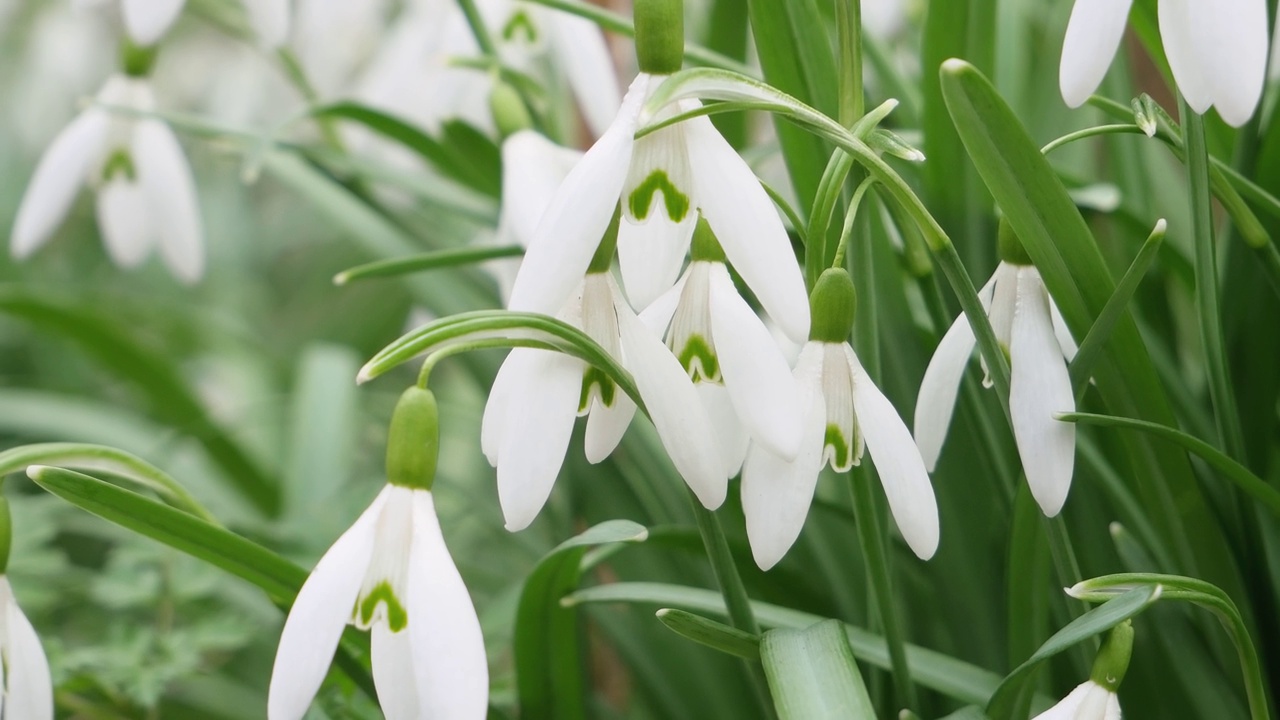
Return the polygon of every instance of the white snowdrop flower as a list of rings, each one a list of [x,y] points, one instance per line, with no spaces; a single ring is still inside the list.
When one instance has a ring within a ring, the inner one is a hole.
[[[699,219],[693,240],[692,261],[680,280],[640,315],[647,325],[666,336],[668,346],[694,382],[702,402],[714,424],[727,478],[737,475],[746,456],[749,439],[760,443],[773,453],[791,461],[799,452],[801,411],[797,389],[786,358],[763,321],[738,294],[725,263],[723,251],[704,219]]]
[[[484,720],[488,706],[488,668],[481,628],[472,601],[444,542],[430,490],[439,446],[435,401],[428,390],[412,388],[403,395],[392,420],[388,450],[388,485],[320,560],[298,594],[284,626],[269,687],[268,720],[302,720],[324,678],[345,627],[349,624],[371,632],[372,668],[379,701],[387,720]]]
[[[7,577],[0,570],[0,717],[22,720],[53,720],[53,691],[48,662],[36,632],[17,604]]]
[[[847,341],[854,315],[854,288],[845,270],[825,271],[814,291],[814,325],[810,340],[803,346],[793,374],[797,384],[802,411],[801,438],[798,456],[789,462],[758,442],[751,445],[742,473],[742,499],[748,535],[756,563],[764,570],[774,566],[794,543],[803,527],[821,469],[826,465],[841,473],[860,463],[865,448],[871,453],[895,520],[909,546],[922,559],[932,558],[939,541],[938,511],[932,487],[919,450],[894,407],[870,379]]]
[[[1011,368],[1010,409],[1016,442],[1032,494],[1047,517],[1058,515],[1069,492],[1074,466],[1075,424],[1055,420],[1055,415],[1076,410],[1067,365],[1077,349],[1038,272],[1019,245],[1002,233],[1001,254],[1005,259],[979,294],[998,340],[1008,355]],[[922,380],[915,413],[915,438],[930,470],[935,467],[952,417],[959,385],[976,341],[969,321],[961,314],[941,340]]]
[[[1054,706],[1036,716],[1033,720],[1121,720],[1121,712],[1118,695],[1091,680],[1081,684]]]
[[[635,140],[633,135],[641,123],[644,102],[666,77],[642,72],[633,82],[611,127],[586,154],[557,191],[529,246],[511,296],[511,309],[555,314],[562,307],[586,269],[620,199],[624,214],[618,244],[622,280],[635,306],[644,308],[675,283],[687,252],[699,210],[722,243],[727,258],[757,296],[766,312],[797,342],[806,339],[810,320],[803,281],[783,225],[770,199],[751,170],[705,117],[690,119]],[[698,105],[695,100],[661,111],[664,116]]]
[[[126,31],[132,41],[142,46],[151,46],[158,42],[176,21],[187,0],[118,0]],[[283,44],[288,36],[290,8],[288,0],[243,0],[243,5],[251,26],[259,38],[266,46],[274,48]],[[101,0],[76,0],[76,4],[83,6],[100,4]]]
[[[97,193],[97,222],[109,255],[118,266],[129,268],[139,265],[157,244],[166,266],[181,280],[190,284],[200,279],[204,269],[203,235],[194,178],[182,149],[171,129],[163,121],[149,117],[131,117],[95,105],[85,110],[57,136],[41,158],[17,212],[11,240],[11,254],[23,260],[46,242],[64,219],[82,186],[87,185]],[[117,74],[109,78],[97,97],[99,103],[149,113],[155,110],[155,100],[147,79]]]
[[[1162,40],[1177,86],[1193,110],[1200,114],[1215,106],[1224,120],[1237,128],[1247,122],[1257,107],[1266,81],[1269,31],[1266,0],[1159,0],[1158,17]],[[1060,67],[1060,90],[1067,105],[1080,107],[1098,88],[1121,42],[1132,0],[1076,0],[1066,33]]]
[[[908,0],[862,0],[861,7],[863,27],[870,36],[883,40],[893,37],[903,30],[907,21]]]
[[[496,375],[483,416],[481,446],[488,460],[497,470],[499,497],[509,531],[527,527],[545,503],[564,460],[576,416],[586,415],[585,452],[588,462],[599,463],[617,446],[636,412],[635,403],[602,371],[568,355],[539,349],[515,348]],[[581,329],[630,371],[660,438],[676,468],[705,507],[715,509],[726,499],[728,476],[720,465],[715,432],[685,370],[654,332],[635,315],[608,270],[618,233],[616,213],[595,260],[574,294],[559,314],[560,319]]]

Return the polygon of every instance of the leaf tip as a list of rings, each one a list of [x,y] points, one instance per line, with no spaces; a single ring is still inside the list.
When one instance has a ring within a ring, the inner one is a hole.
[[[379,374],[375,372],[371,364],[365,364],[359,371],[356,376],[356,385],[362,385],[375,378]]]
[[[51,469],[49,466],[39,465],[33,465],[27,466],[26,473],[31,480],[38,482],[40,481],[45,473]]]
[[[973,69],[972,65],[966,61],[959,58],[951,58],[944,61],[941,65],[940,72],[949,75],[958,75],[969,71]]]
[[[333,276],[332,283],[336,286],[344,286],[350,281],[350,274],[346,271],[342,271]]]

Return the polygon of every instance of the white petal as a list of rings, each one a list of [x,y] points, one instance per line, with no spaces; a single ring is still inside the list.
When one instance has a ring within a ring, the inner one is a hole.
[[[935,469],[954,411],[955,402],[967,363],[973,352],[976,340],[966,315],[962,313],[940,341],[922,379],[914,416],[914,437],[928,471]]]
[[[762,443],[773,453],[787,460],[793,460],[799,451],[802,410],[798,389],[783,355],[762,321],[739,295],[725,265],[712,262],[709,288],[712,335],[724,383],[737,414],[755,441]]]
[[[3,717],[24,720],[53,720],[53,691],[48,662],[36,632],[13,599],[6,580],[0,575],[0,581],[6,585],[0,592],[0,599],[7,595],[8,600],[1,609],[7,614],[3,621],[8,635],[6,653],[8,677],[0,680],[0,693],[7,691],[8,695]]]
[[[1011,364],[1010,410],[1016,442],[1031,491],[1046,516],[1053,517],[1059,513],[1067,497],[1073,473],[1075,445],[1075,426],[1056,420],[1054,414],[1074,411],[1075,406],[1067,369],[1050,321],[1047,296],[1038,274],[1031,267],[1020,271],[1017,306],[1014,316],[1010,350]]]
[[[648,91],[650,76],[641,73],[632,85],[612,125],[568,175],[545,212],[531,241],[513,288],[509,307],[514,310],[554,314],[563,306],[586,272],[596,249],[615,211],[629,167],[638,117]]]
[[[41,158],[19,206],[11,238],[11,253],[16,258],[25,258],[43,244],[62,221],[103,150],[110,122],[105,113],[99,110],[88,110],[77,117],[54,139]]]
[[[1100,85],[1122,40],[1132,0],[1076,0],[1065,35],[1060,67],[1060,89],[1067,106],[1074,108],[1082,106]]]
[[[416,720],[420,715],[420,709],[412,643],[412,635],[407,628],[393,633],[385,622],[377,622],[371,629],[371,664],[380,707],[386,720]]]
[[[1202,56],[1199,35],[1203,29],[1198,25],[1205,20],[1196,12],[1197,4],[1205,4],[1203,0],[1160,0],[1158,6],[1158,20],[1165,51],[1178,87],[1190,106],[1198,113],[1205,113],[1212,104],[1214,92],[1211,66],[1206,64],[1207,59]]]
[[[723,503],[727,493],[727,477],[720,466],[717,442],[709,419],[697,396],[687,373],[661,340],[644,325],[624,303],[617,301],[616,306],[625,365],[632,373],[656,430],[674,465],[704,506],[713,510]]]
[[[1269,30],[1266,0],[1215,0],[1211,3],[1202,1],[1194,9],[1196,40],[1199,58],[1212,91],[1214,104],[1222,118],[1232,126],[1241,127],[1251,118],[1259,103],[1265,83],[1268,57]]]
[[[808,297],[796,257],[785,229],[771,200],[750,168],[704,116],[685,122],[689,157],[694,179],[695,199],[730,261],[772,319],[796,342],[807,341],[810,322]]]
[[[620,388],[615,388],[615,401],[611,407],[604,406],[598,401],[593,401],[593,405],[588,416],[584,438],[584,454],[589,463],[596,464],[607,458],[619,444],[629,427],[637,409],[635,402]]]
[[[753,444],[749,450],[742,472],[741,492],[747,532],[754,559],[761,569],[768,570],[785,555],[801,532],[811,503],[821,468],[826,415],[820,391],[821,384],[823,349],[821,344],[810,342],[802,350],[794,372],[804,410],[801,445],[796,460],[789,462],[773,454],[759,444]]]
[[[349,621],[373,551],[378,517],[388,494],[389,485],[321,558],[299,592],[287,617],[277,652],[269,688],[268,720],[301,720],[326,675],[343,630]]]
[[[417,490],[414,494],[414,531],[408,594],[409,632],[411,636],[418,692],[422,707],[418,717],[439,720],[483,720],[487,714],[489,685],[487,660],[481,627],[471,599],[445,544],[434,510],[431,493]]]
[[[122,7],[126,28],[131,39],[139,45],[148,46],[158,41],[176,19],[186,0],[123,0]]]
[[[290,21],[289,0],[243,0],[244,5],[249,21],[260,41],[268,48],[277,48],[284,44],[288,37]]]
[[[528,381],[528,365],[534,356],[525,352],[516,353],[513,349],[500,367],[492,384],[483,414],[481,432],[481,448],[490,465],[496,467],[499,462],[502,439],[505,433],[511,397],[522,384]]]
[[[507,415],[498,453],[497,474],[499,497],[508,530],[515,531],[527,527],[545,504],[564,461],[576,417],[583,378],[583,362],[558,352],[517,347],[508,359],[508,363],[516,362],[523,367],[507,401]],[[527,356],[527,360],[517,359],[517,353]]]
[[[751,437],[739,418],[728,392],[724,386],[710,383],[697,383],[694,387],[714,429],[722,465],[722,472],[729,478],[736,476],[741,470],[751,441]]]
[[[1108,694],[1103,720],[1121,720],[1122,716],[1118,696],[1112,692]]]
[[[861,366],[849,345],[844,346],[853,377],[853,403],[859,431],[879,475],[893,516],[904,538],[918,557],[928,560],[936,551],[939,540],[939,518],[935,496],[920,452],[897,411],[872,381]]]
[[[639,313],[639,318],[651,331],[660,336],[664,336],[679,304],[685,286],[690,273],[686,271],[671,288],[662,294]]]
[[[198,198],[191,170],[182,149],[173,133],[165,123],[155,120],[145,119],[138,122],[133,150],[139,181],[146,193],[150,212],[154,214],[154,224],[161,255],[171,272],[181,281],[191,283],[198,281],[204,272],[204,250]]]
[[[1044,712],[1036,716],[1033,720],[1078,720],[1078,713],[1092,687],[1098,687],[1090,681],[1078,686],[1058,703]]]
[[[673,223],[665,213],[653,212],[644,223],[634,223],[624,216],[620,224],[618,242],[619,266],[628,298],[637,307],[646,307],[671,288],[678,277],[687,254],[697,218],[696,213],[690,212],[680,223]]]
[[[152,211],[148,206],[146,195],[140,185],[123,178],[116,178],[102,186],[98,192],[96,206],[97,223],[107,251],[113,262],[121,268],[131,268],[139,266],[152,249],[154,238],[151,222]]]
[[[1070,331],[1055,302],[1050,298],[1049,303],[1054,334],[1068,363],[1074,360],[1078,347]]]
[[[620,94],[613,60],[602,32],[594,22],[563,12],[545,13],[551,18],[547,25],[552,32],[551,47],[580,106],[587,125],[593,135],[599,136],[605,132],[618,112]]]
[[[507,137],[502,146],[503,175],[502,180],[502,215],[521,246],[527,247],[561,183],[583,156],[581,152],[559,146],[534,130],[522,130]]]

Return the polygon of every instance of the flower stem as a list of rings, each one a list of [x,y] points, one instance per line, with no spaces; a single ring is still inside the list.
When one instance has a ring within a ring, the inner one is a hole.
[[[289,48],[281,48],[278,52],[278,56],[284,69],[286,76],[303,97],[309,105],[317,105],[320,100],[319,94],[308,77],[305,70],[297,56]],[[328,118],[319,118],[317,122],[323,139],[333,150],[346,154],[346,147],[332,119]]]
[[[498,57],[497,49],[480,12],[473,0],[457,0],[479,48],[483,55],[496,62]]]

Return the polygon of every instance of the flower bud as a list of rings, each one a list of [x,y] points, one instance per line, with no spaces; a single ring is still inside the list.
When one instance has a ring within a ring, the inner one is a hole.
[[[679,71],[682,67],[684,51],[683,0],[635,0],[634,7],[635,45],[640,72],[665,76]]]
[[[999,222],[998,239],[998,248],[999,256],[1002,261],[1013,265],[1026,266],[1034,265],[1032,261],[1007,219],[1002,217]]]
[[[1113,693],[1117,691],[1125,676],[1131,659],[1134,632],[1131,621],[1126,620],[1112,629],[1096,657],[1090,677],[1091,681]]]
[[[848,272],[841,268],[830,268],[822,273],[810,296],[811,320],[810,341],[827,343],[842,343],[846,341],[852,329],[856,312],[856,289]]]
[[[402,394],[393,413],[389,430],[386,467],[388,482],[392,485],[414,489],[431,490],[437,466],[439,443],[438,407],[432,391],[415,386],[408,389]]]
[[[491,112],[496,126],[501,137],[506,138],[520,131],[533,127],[533,121],[523,100],[517,91],[508,83],[499,80],[495,83],[489,99]]]

